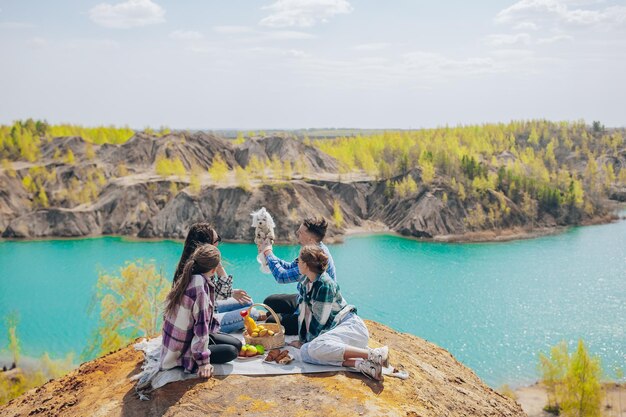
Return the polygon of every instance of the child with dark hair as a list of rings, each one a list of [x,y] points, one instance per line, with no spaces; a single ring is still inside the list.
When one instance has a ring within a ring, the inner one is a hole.
[[[252,299],[243,289],[232,289],[233,279],[232,275],[228,275],[225,270],[221,262],[216,268],[212,279],[215,285],[216,298],[215,309],[216,317],[220,324],[222,333],[231,333],[243,329],[243,319],[240,314],[241,310],[247,310],[253,303]],[[192,225],[189,230],[184,244],[183,251],[174,275],[173,287],[181,275],[186,262],[197,247],[204,244],[210,244],[216,246],[221,242],[221,238],[217,232],[210,223],[200,222]],[[253,308],[251,312],[253,318],[257,320],[263,320],[265,315]]]
[[[211,363],[219,364],[228,362],[236,358],[241,347],[242,343],[232,336],[218,333],[220,326],[214,315],[215,287],[212,277],[221,261],[221,254],[215,246],[207,244],[197,247],[185,263],[183,268],[166,299],[159,369],[165,370],[181,367],[188,373],[198,372],[198,376],[209,378],[214,373]]]
[[[356,313],[356,307],[347,303],[342,296],[338,285],[326,272],[330,259],[320,247],[310,245],[302,248],[298,259],[300,272],[306,277],[300,288],[300,300],[298,322],[299,341],[292,342],[292,346],[300,347],[302,361],[315,364],[352,367],[369,377],[379,381],[383,381],[382,367],[388,366],[388,346],[372,349],[368,347],[369,333],[364,323]]]
[[[335,266],[328,247],[322,242],[326,234],[328,223],[323,217],[310,217],[304,219],[296,232],[296,236],[301,246],[308,245],[314,245],[320,248],[328,257],[327,273],[332,280],[336,280]],[[268,305],[277,313],[281,315],[281,322],[284,326],[286,335],[297,335],[299,294],[275,294],[269,296],[264,300],[264,304]],[[276,281],[282,284],[297,283],[300,290],[300,281],[304,278],[298,267],[298,258],[291,262],[280,259],[273,254],[272,246],[268,242],[257,246],[259,251],[263,253],[272,274]],[[269,317],[267,322],[271,322],[273,318]]]

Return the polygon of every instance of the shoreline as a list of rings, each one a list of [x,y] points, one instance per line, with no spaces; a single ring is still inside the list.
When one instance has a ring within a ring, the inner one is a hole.
[[[622,204],[613,214],[595,217],[581,224],[527,229],[523,227],[518,227],[494,230],[486,230],[454,235],[440,235],[429,238],[409,236],[393,231],[381,223],[366,220],[365,226],[345,229],[344,233],[326,238],[325,242],[329,244],[338,244],[343,243],[345,238],[354,237],[363,237],[381,235],[393,236],[426,243],[462,244],[483,243],[498,243],[533,239],[565,233],[573,228],[610,224],[621,221],[626,220],[626,214],[617,214],[618,211],[626,210],[626,204]],[[30,238],[6,238],[0,237],[0,242],[24,242],[78,240],[96,239],[108,237],[117,238],[131,242],[159,242],[170,241],[178,243],[183,243],[184,239],[167,237],[157,238],[142,238],[135,236],[113,234],[99,235],[94,234],[82,236],[53,236]],[[222,239],[225,243],[248,244],[255,244],[251,241],[238,239]],[[297,245],[296,241],[277,240],[275,244],[280,246]]]
[[[544,386],[539,382],[537,382],[529,386],[520,387],[512,390],[515,395],[515,400],[521,405],[524,412],[530,417],[555,417],[542,409],[547,403],[547,392]],[[602,415],[616,417],[626,417],[626,383],[614,381],[601,382],[605,393],[602,403]]]

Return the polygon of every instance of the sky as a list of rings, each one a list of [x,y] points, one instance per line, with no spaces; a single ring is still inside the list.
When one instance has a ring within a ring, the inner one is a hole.
[[[30,117],[86,125],[127,125],[134,128],[167,126],[176,129],[417,128],[531,119],[600,121],[610,127],[626,127],[626,0],[474,0],[182,0],[0,0],[0,124]]]

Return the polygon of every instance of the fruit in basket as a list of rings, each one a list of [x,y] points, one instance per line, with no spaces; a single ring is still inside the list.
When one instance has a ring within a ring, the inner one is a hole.
[[[255,331],[256,332],[252,332],[250,336],[253,337],[258,337],[259,335],[259,333]]]
[[[264,328],[259,331],[259,336],[262,337],[266,336],[268,334],[268,330]]]
[[[276,333],[274,331],[270,330],[268,330],[267,333],[268,336],[272,336]]]

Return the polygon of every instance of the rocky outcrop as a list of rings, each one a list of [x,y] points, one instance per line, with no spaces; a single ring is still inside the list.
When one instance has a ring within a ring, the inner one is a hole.
[[[447,351],[418,337],[400,333],[374,322],[367,322],[373,345],[388,344],[392,365],[403,367],[411,375],[407,381],[389,377],[382,383],[374,382],[361,375],[348,372],[249,377],[240,375],[219,376],[206,380],[195,379],[170,384],[152,393],[150,401],[141,401],[136,398],[133,385],[128,379],[140,370],[142,354],[129,347],[85,364],[64,377],[50,382],[17,398],[0,408],[0,414],[7,417],[28,416],[190,416],[194,415],[249,416],[385,416],[394,417],[418,416],[422,417],[461,416],[484,417],[488,416],[515,417],[525,415],[520,406],[510,398],[502,396],[487,386],[469,369],[460,363]]]
[[[158,156],[165,157],[169,159],[180,159],[187,170],[197,167],[205,169],[212,165],[213,158],[219,154],[231,169],[236,165],[233,148],[230,142],[211,134],[200,132],[192,133],[182,132],[155,138],[144,133],[138,133],[121,146],[105,145],[98,150],[98,157],[105,162],[115,165],[123,163],[129,166],[143,169],[153,166]]]
[[[101,221],[97,213],[92,211],[74,210],[54,208],[55,209],[38,210],[15,219],[11,222],[3,233],[3,237],[10,238],[24,238],[59,237],[76,237],[102,234],[100,226]]]
[[[238,163],[244,167],[248,165],[252,156],[256,156],[260,160],[268,160],[277,159],[281,161],[290,161],[297,164],[305,164],[307,172],[330,172],[334,173],[338,172],[338,163],[335,159],[316,148],[305,144],[297,139],[288,137],[272,136],[273,137],[253,138],[238,147],[235,152],[235,157]]]
[[[5,173],[0,173],[0,184],[3,184],[0,188],[0,230],[5,230],[11,221],[25,212],[30,211],[31,203],[29,199],[29,195],[23,187],[20,181],[17,177],[8,175]]]
[[[0,232],[3,237],[16,238],[93,236],[113,234],[149,238],[184,238],[190,225],[198,221],[209,221],[217,224],[224,239],[251,241],[250,213],[264,205],[276,219],[278,242],[295,242],[294,230],[305,216],[322,215],[332,222],[327,236],[332,238],[352,229],[393,231],[403,235],[424,238],[463,240],[463,236],[473,232],[472,240],[481,239],[477,234],[487,231],[497,234],[504,230],[515,230],[516,234],[523,234],[526,227],[552,228],[590,221],[581,210],[539,208],[537,218],[529,219],[533,207],[523,209],[500,192],[490,189],[460,191],[451,178],[438,177],[426,185],[418,168],[382,182],[362,175],[346,179],[338,175],[338,162],[327,154],[294,138],[276,136],[250,139],[240,146],[208,133],[175,132],[158,138],[139,132],[123,145],[88,145],[79,137],[64,137],[43,141],[41,163],[16,162],[14,168],[0,167]],[[253,180],[245,189],[238,186],[240,182],[232,172],[218,184],[206,173],[218,154],[230,168],[249,165],[251,159],[289,161],[297,165],[297,178],[283,182],[270,175],[271,180]],[[180,160],[191,175],[162,177],[154,173],[158,157]],[[621,169],[626,166],[626,150],[598,159],[599,164]],[[618,201],[626,201],[626,190],[615,183],[608,197]],[[394,192],[394,185],[410,177],[416,184],[407,192]],[[512,162],[516,155],[503,151],[497,158],[503,162]],[[73,163],[62,158],[70,150],[76,155]],[[605,213],[596,214],[606,221]]]

